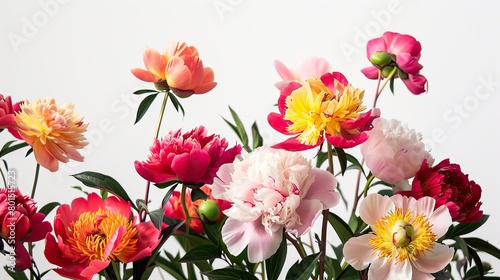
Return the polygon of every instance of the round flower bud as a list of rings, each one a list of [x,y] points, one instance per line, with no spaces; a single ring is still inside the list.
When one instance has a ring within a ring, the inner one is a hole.
[[[216,222],[219,218],[220,214],[220,210],[218,205],[216,201],[208,199],[199,204],[198,209],[198,213],[201,220],[206,223],[212,223]]]
[[[398,247],[403,247],[409,244],[412,240],[414,236],[414,230],[412,225],[407,222],[402,220],[398,220],[393,227],[393,234],[392,236],[393,244]]]
[[[382,69],[382,76],[386,78],[388,78],[393,70],[394,70],[394,66],[387,66]]]
[[[390,63],[391,63],[392,59],[390,55],[386,52],[374,52],[370,57],[370,62],[376,66],[384,67]]]

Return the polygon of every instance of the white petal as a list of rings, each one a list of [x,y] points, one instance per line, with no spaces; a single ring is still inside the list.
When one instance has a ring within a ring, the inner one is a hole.
[[[343,252],[346,262],[350,264],[354,268],[357,270],[362,270],[366,268],[375,258],[379,258],[375,255],[373,255],[373,248],[369,244],[369,240],[374,236],[371,234],[365,234],[360,236],[351,238],[344,244]]]
[[[368,275],[368,279],[373,280],[406,280],[411,279],[412,273],[412,265],[408,262],[400,263],[396,263],[394,259],[391,263],[387,264],[385,259],[381,259],[377,258],[377,259],[373,261],[372,265],[370,267]]]
[[[439,238],[445,234],[449,228],[452,223],[452,219],[447,206],[446,205],[442,205],[434,211],[432,215],[429,220],[429,221],[432,226],[431,231],[438,236],[436,237]]]
[[[360,216],[364,222],[370,225],[374,225],[376,221],[383,217],[387,215],[388,212],[395,209],[395,205],[389,197],[376,194],[370,194],[364,198],[360,206]]]
[[[425,255],[420,255],[417,261],[412,264],[419,270],[426,273],[432,273],[437,272],[444,268],[451,260],[454,254],[454,249],[442,244],[434,243],[435,246],[432,250],[432,252],[427,251]]]
[[[233,255],[238,256],[246,247],[250,241],[251,237],[251,234],[249,234],[247,228],[249,228],[248,223],[242,222],[232,218],[228,218],[222,228],[221,234],[223,242],[225,243],[229,251]]]

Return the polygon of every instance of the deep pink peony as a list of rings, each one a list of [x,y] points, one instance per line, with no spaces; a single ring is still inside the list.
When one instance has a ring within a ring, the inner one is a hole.
[[[397,70],[395,77],[399,77],[413,94],[419,94],[426,91],[427,79],[419,73],[423,66],[419,62],[421,51],[421,44],[413,37],[409,35],[392,32],[385,32],[382,37],[370,40],[367,45],[367,57],[374,64],[361,70],[364,75],[370,79],[378,79],[380,71],[383,78],[387,76],[396,66]]]
[[[469,180],[467,175],[462,172],[459,164],[451,164],[449,159],[445,159],[435,166],[430,168],[425,161],[413,179],[411,191],[400,192],[401,194],[413,197],[417,199],[426,196],[433,197],[436,201],[436,207],[443,205],[447,206],[454,221],[462,223],[471,223],[482,219],[483,211],[479,209],[482,204],[480,201],[482,191],[480,186],[473,181]]]
[[[249,153],[244,152],[241,159],[237,159],[232,163],[221,166],[214,181],[212,188],[214,197],[232,202],[232,207],[223,212],[228,217],[222,229],[222,239],[231,254],[238,255],[247,247],[249,261],[255,263],[265,260],[274,254],[279,247],[283,237],[283,230],[299,237],[310,231],[316,219],[324,209],[328,209],[338,204],[340,196],[335,190],[337,182],[334,176],[325,170],[313,168],[311,162],[298,153],[263,146]]]
[[[291,82],[282,89],[278,101],[279,113],[272,112],[268,116],[268,122],[275,130],[286,135],[292,135],[292,137],[272,147],[293,151],[299,151],[314,148],[322,144],[325,139],[334,146],[340,148],[349,148],[359,145],[368,139],[366,131],[372,128],[372,121],[380,115],[379,109],[375,108],[366,112],[361,112],[366,108],[362,103],[364,95],[364,90],[351,86],[343,74],[336,72],[323,74],[320,79],[311,79],[302,84],[295,82]]]
[[[325,73],[331,72],[331,67],[329,63],[324,59],[317,57],[310,57],[303,61],[296,70],[290,69],[286,66],[279,60],[275,60],[275,68],[282,79],[283,80],[274,84],[281,91],[288,83],[293,82],[303,83],[307,80],[311,78],[317,78],[321,77]]]
[[[23,243],[26,242],[33,242],[41,240],[52,230],[51,224],[47,221],[42,221],[46,218],[44,214],[37,212],[36,202],[28,196],[22,195],[18,188],[13,188],[9,186],[8,188],[0,188],[0,217],[1,227],[0,234],[1,238],[5,240],[8,245],[14,247],[16,258],[16,268],[22,270],[28,269],[31,265],[31,258]]]
[[[7,128],[10,133],[15,137],[20,140],[22,140],[21,134],[14,129],[15,125],[15,113],[20,111],[20,105],[23,104],[23,101],[12,104],[12,100],[10,96],[5,97],[0,93],[0,130]]]
[[[172,131],[160,140],[155,139],[153,145],[150,149],[151,153],[147,161],[136,161],[135,164],[136,171],[146,180],[156,183],[160,183],[174,180],[178,180],[186,184],[195,185],[212,184],[217,171],[222,164],[232,162],[237,155],[241,153],[241,146],[237,145],[227,150],[228,144],[225,138],[222,138],[218,135],[207,135],[206,127],[200,126],[182,135],[180,130]]]
[[[124,201],[112,195],[104,200],[95,193],[90,193],[87,198],[77,198],[72,201],[71,205],[63,204],[57,210],[54,220],[55,237],[49,233],[46,237],[46,244],[44,252],[46,259],[51,263],[59,267],[52,270],[64,277],[75,279],[91,279],[96,274],[107,267],[111,261],[126,263],[133,262],[149,256],[159,243],[160,232],[151,221],[136,223],[131,211],[130,203]]]

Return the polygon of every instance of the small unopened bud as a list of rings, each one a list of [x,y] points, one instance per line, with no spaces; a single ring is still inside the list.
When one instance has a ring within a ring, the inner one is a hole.
[[[200,203],[198,207],[198,213],[201,220],[206,223],[215,223],[219,218],[220,214],[220,210],[216,201],[209,199]]]
[[[390,76],[392,71],[393,71],[395,66],[387,66],[382,69],[382,75],[384,78],[388,78]]]
[[[393,244],[397,247],[403,247],[409,244],[412,240],[414,236],[414,230],[412,225],[407,222],[399,219],[393,227],[392,231],[393,233],[392,238]]]
[[[386,52],[375,52],[371,55],[370,60],[370,62],[375,65],[382,67],[383,67],[389,64],[392,60],[391,56]]]

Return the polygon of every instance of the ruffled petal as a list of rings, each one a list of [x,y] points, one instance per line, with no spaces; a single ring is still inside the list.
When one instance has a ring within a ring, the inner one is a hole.
[[[329,172],[325,170],[319,169],[312,169],[311,173],[314,177],[314,183],[311,185],[303,199],[315,199],[320,200],[323,206],[322,209],[328,209],[335,206],[339,203],[340,199],[340,194],[334,191],[336,189],[337,183],[335,176]]]

